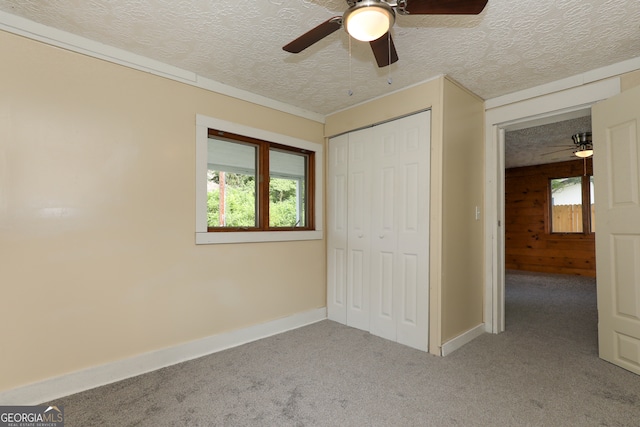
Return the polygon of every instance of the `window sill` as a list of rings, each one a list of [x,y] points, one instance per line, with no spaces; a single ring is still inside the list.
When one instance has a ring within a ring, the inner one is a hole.
[[[311,230],[309,231],[273,231],[251,232],[196,232],[196,244],[222,244],[245,243],[280,242],[289,241],[319,240],[323,239],[323,232],[320,230]]]

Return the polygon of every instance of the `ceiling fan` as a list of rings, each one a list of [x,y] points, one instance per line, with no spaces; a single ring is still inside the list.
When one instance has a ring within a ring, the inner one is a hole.
[[[389,31],[395,22],[396,13],[403,15],[459,14],[480,14],[489,0],[346,0],[348,8],[342,16],[335,16],[326,21],[284,46],[283,50],[292,53],[299,53],[344,26],[349,35],[361,41],[369,42],[379,67],[384,67],[394,63],[399,59]]]
[[[575,134],[571,137],[574,145],[573,147],[569,146],[549,146],[552,148],[562,148],[562,149],[541,154],[544,156],[572,150],[572,154],[580,158],[587,158],[593,156],[593,151],[592,132],[581,132]]]

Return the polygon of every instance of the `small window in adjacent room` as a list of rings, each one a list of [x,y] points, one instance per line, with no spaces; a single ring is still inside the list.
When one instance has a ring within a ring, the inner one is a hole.
[[[575,177],[570,177],[550,179],[550,216],[551,222],[550,231],[553,233],[590,233],[595,231],[594,224],[594,219],[593,176],[579,176]]]
[[[316,144],[204,117],[198,116],[197,152],[196,243],[225,243],[321,239],[323,234],[316,226],[321,219],[321,208],[317,203],[319,172],[316,164],[321,161],[322,147]],[[228,128],[248,132],[244,134],[229,132]],[[270,141],[255,136],[270,137]],[[282,143],[272,141],[276,139],[283,139]],[[217,129],[210,125],[221,125]]]

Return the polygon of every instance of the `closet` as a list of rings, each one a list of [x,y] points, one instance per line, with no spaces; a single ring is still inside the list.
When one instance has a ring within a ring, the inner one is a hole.
[[[330,319],[424,351],[428,351],[429,289],[429,244],[430,110],[332,138],[329,142],[329,159],[327,184],[328,276],[327,310]]]

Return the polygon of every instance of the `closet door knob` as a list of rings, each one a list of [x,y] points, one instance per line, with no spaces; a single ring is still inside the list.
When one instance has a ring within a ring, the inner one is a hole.
[[[361,234],[360,232],[358,235],[358,238],[362,238],[363,236],[362,232]]]
[[[381,239],[384,239],[385,235],[383,234],[381,235],[379,235],[380,240]]]

